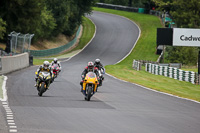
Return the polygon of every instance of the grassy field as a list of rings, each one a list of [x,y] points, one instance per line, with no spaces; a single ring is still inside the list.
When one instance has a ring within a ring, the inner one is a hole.
[[[103,12],[110,13],[126,17],[133,21],[140,27],[141,31],[141,35],[139,40],[137,44],[129,56],[121,62],[115,65],[110,65],[106,66],[106,72],[120,79],[121,79],[134,83],[139,84],[146,87],[163,92],[169,93],[175,95],[186,98],[192,99],[198,101],[200,101],[200,86],[191,84],[191,83],[183,81],[180,81],[166,77],[158,75],[154,75],[144,71],[144,70],[140,71],[136,71],[132,69],[132,65],[133,59],[147,60],[156,61],[158,57],[159,56],[155,54],[156,50],[156,29],[160,27],[162,27],[161,23],[158,17],[150,15],[144,14],[134,13],[114,10],[108,9],[98,8],[94,8],[95,11],[99,11]],[[183,70],[187,70],[190,68],[186,68]]]
[[[51,58],[60,56],[72,53],[74,51],[80,50],[81,49],[90,41],[94,34],[95,30],[95,26],[88,18],[84,17],[83,20],[83,28],[82,35],[80,39],[79,45],[77,47],[70,51],[62,53],[62,54],[51,56],[52,57]],[[42,59],[34,58],[33,60],[33,64],[36,65],[40,65],[47,59]],[[47,60],[50,62],[53,60]],[[50,57],[46,57],[49,58],[50,58]]]

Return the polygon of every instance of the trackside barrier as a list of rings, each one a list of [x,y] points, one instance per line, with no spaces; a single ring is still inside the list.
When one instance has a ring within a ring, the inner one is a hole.
[[[132,65],[133,69],[134,69],[138,71],[142,69],[141,68],[142,63],[138,62],[140,61],[133,60],[133,67]]]
[[[172,78],[182,81],[186,81],[191,83],[194,84],[198,82],[198,74],[194,72],[190,71],[184,71],[180,69],[173,67],[164,66],[160,66],[156,64],[148,63],[146,63],[145,67],[145,71],[146,71],[153,74],[157,75],[161,75]]]
[[[106,8],[110,9],[119,10],[131,12],[141,13],[145,13],[157,16],[162,17],[162,12],[153,10],[148,10],[144,8],[132,7],[124,6],[120,5],[116,5],[104,3],[96,3],[96,6],[102,8]]]
[[[53,55],[58,54],[68,49],[76,43],[77,39],[81,29],[81,27],[80,25],[76,34],[76,37],[70,42],[65,45],[55,48],[44,50],[30,50],[30,55],[34,56],[35,57],[40,57],[49,56]]]
[[[6,56],[0,57],[0,74],[4,74],[18,70],[29,66],[29,55],[26,51],[26,53],[24,53],[12,56]]]

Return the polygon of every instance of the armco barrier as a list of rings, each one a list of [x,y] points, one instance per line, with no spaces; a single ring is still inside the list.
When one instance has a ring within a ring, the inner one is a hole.
[[[76,37],[70,42],[65,45],[55,48],[44,50],[30,50],[30,55],[36,57],[40,57],[49,56],[53,55],[58,54],[66,50],[75,44],[76,42],[81,29],[81,26],[80,26],[76,34]]]
[[[29,66],[29,54],[27,53],[23,53],[21,54],[20,54],[12,56],[8,56],[0,57],[0,73],[1,75],[4,74],[14,71],[24,68]]]

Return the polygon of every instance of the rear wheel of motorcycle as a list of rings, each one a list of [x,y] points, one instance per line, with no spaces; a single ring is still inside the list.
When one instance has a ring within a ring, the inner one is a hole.
[[[89,86],[87,94],[87,101],[90,101],[90,99],[92,95],[92,88],[93,87]]]
[[[45,84],[43,81],[42,83],[38,93],[39,96],[43,96],[42,95],[45,90],[45,86],[44,88]]]

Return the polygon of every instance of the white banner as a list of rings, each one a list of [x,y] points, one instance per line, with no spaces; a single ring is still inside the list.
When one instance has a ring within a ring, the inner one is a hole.
[[[200,29],[191,29],[187,28],[189,29],[185,28],[173,28],[173,46],[193,46],[200,47]]]

